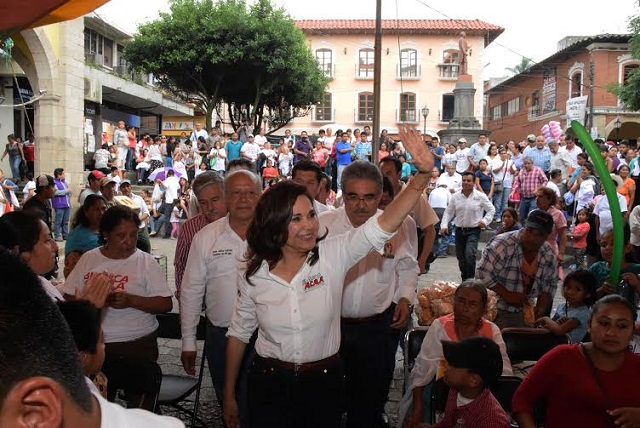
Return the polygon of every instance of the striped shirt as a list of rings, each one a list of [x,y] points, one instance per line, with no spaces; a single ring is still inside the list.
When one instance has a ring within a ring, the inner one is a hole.
[[[489,289],[499,284],[504,286],[508,291],[520,293],[524,292],[522,277],[522,269],[523,253],[521,242],[524,229],[509,232],[496,236],[488,243],[484,250],[476,271],[475,278],[479,280]],[[558,281],[556,257],[547,241],[538,251],[537,264],[537,269],[529,295],[530,298],[535,298],[541,293],[546,293],[553,297],[556,291]],[[514,312],[520,312],[523,308],[509,305],[502,298],[498,297],[498,309]]]
[[[175,280],[176,290],[175,295],[178,300],[180,299],[180,291],[183,277],[188,258],[189,252],[193,238],[197,232],[211,222],[201,213],[200,213],[184,222],[179,232],[174,261],[175,273]]]

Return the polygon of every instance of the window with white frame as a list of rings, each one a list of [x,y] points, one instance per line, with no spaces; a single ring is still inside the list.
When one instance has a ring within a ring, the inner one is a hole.
[[[417,49],[403,49],[400,53],[400,77],[418,77],[417,54]]]
[[[445,64],[458,64],[459,49],[447,49],[443,51],[443,59],[442,63]]]
[[[416,97],[415,93],[400,93],[400,101],[399,122],[416,122],[417,118],[416,107]]]
[[[373,108],[374,98],[373,93],[367,92],[363,93],[358,93],[358,121],[362,122],[369,121],[373,121]]]
[[[502,105],[496,105],[498,106],[494,106],[491,110],[491,119],[494,120],[500,119],[502,115]]]
[[[358,77],[372,78],[374,74],[374,50],[369,48],[359,50],[358,72],[357,73]]]
[[[630,63],[625,65],[624,64],[623,73],[623,79],[621,83],[624,85],[627,82],[628,78],[640,68],[640,64],[636,63]]]
[[[583,75],[582,71],[575,71],[571,77],[570,82],[570,98],[581,97],[583,93],[582,89],[583,89],[582,81],[583,83]]]
[[[332,94],[327,92],[323,94],[321,101],[316,104],[315,111],[315,121],[332,121]]]
[[[516,113],[520,110],[520,97],[517,97],[507,102],[507,113],[506,111],[507,116],[510,116]]]
[[[329,49],[324,48],[316,50],[316,60],[321,70],[322,70],[326,77],[333,77],[332,51]]]

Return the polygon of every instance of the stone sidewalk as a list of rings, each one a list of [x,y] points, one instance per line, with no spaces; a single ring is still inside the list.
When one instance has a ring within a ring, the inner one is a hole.
[[[199,415],[206,423],[208,427],[219,428],[223,426],[221,413],[215,395],[208,370],[205,368],[206,372],[204,378],[200,401]],[[456,258],[451,255],[446,258],[439,258],[432,264],[430,272],[419,277],[419,290],[436,280],[454,281],[461,282]],[[180,361],[181,347],[181,341],[177,340],[159,339],[159,363],[164,373],[185,375]],[[391,420],[391,427],[395,427],[398,403],[402,395],[402,386],[404,381],[403,368],[403,356],[400,350],[396,355],[396,366],[387,404],[385,409]],[[175,289],[173,265],[176,241],[167,239],[151,238],[152,253],[157,255],[161,254],[166,256],[167,268],[167,275],[170,288]],[[162,409],[164,413],[179,417],[181,416],[167,409]],[[173,312],[178,312],[178,301],[174,298]],[[560,289],[554,303],[554,309],[560,300]],[[198,352],[198,357],[202,356],[202,345],[200,344]],[[417,326],[417,321],[414,313],[414,321]]]

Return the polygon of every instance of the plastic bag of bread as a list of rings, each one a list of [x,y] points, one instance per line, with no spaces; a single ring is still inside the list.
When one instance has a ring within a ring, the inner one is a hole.
[[[416,308],[416,313],[418,317],[418,321],[420,325],[426,326],[430,325],[435,319],[443,315],[453,312],[453,297],[458,284],[452,282],[436,281],[434,283],[421,290],[418,296],[418,304]]]

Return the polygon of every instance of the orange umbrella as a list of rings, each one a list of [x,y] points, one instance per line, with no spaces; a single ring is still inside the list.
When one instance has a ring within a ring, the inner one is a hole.
[[[108,2],[108,0],[12,0],[0,2],[0,33],[6,33],[10,34],[18,32],[24,29],[42,26],[73,19],[84,15]]]

